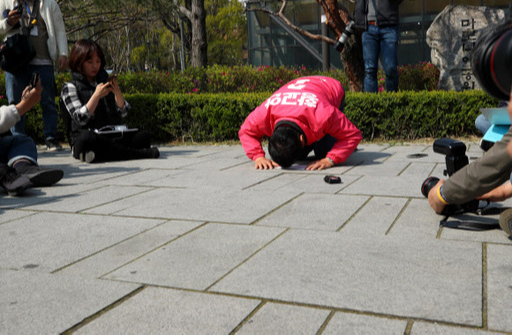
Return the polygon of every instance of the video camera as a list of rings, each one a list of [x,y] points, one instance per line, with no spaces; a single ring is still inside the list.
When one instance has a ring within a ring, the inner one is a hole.
[[[489,27],[483,30],[474,47],[471,60],[471,65],[473,73],[484,90],[492,96],[498,99],[508,101],[511,90],[512,82],[512,65],[510,61],[512,58],[512,18],[510,15],[505,22],[499,25]]]
[[[462,142],[448,138],[442,138],[434,141],[433,148],[434,152],[446,155],[445,156],[446,168],[443,173],[444,175],[449,177],[465,166],[469,164],[469,160],[465,153],[466,151],[466,145]],[[474,199],[461,205],[457,205],[453,204],[447,205],[441,214],[449,216],[452,215],[467,212],[475,213],[479,207],[479,200]],[[428,177],[423,183],[421,187],[421,193],[428,199],[428,194],[435,186],[440,179],[436,177]]]

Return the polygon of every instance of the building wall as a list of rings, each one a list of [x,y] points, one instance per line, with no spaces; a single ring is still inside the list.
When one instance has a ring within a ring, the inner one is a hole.
[[[277,66],[304,66],[308,68],[321,69],[323,63],[316,57],[312,56],[310,52],[297,41],[287,31],[268,15],[259,11],[247,11],[248,25],[248,54],[249,64],[256,66],[264,65]],[[400,6],[400,25],[399,64],[415,64],[430,60],[430,49],[426,42],[426,32],[434,19],[447,5],[462,5],[487,6],[501,8],[508,12],[511,0],[404,0]],[[321,35],[321,6],[314,0],[289,0],[285,13],[286,17],[294,24],[314,34]],[[342,68],[339,53],[330,46],[330,54],[331,68]],[[321,42],[304,38],[309,47],[321,54]],[[355,5],[347,0],[338,0],[339,4],[346,7],[352,13]],[[278,12],[282,2],[266,2],[267,6]],[[248,8],[260,7],[260,2],[252,3],[247,3]],[[328,36],[334,39],[332,32],[328,31]]]

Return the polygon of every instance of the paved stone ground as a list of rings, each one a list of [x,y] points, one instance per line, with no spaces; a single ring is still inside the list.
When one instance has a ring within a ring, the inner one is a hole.
[[[326,171],[308,172],[298,166],[290,170],[256,171],[240,146],[191,146],[161,147],[162,159],[86,165],[72,159],[68,150],[56,153],[40,152],[40,164],[64,169],[66,178],[53,187],[30,190],[26,196],[18,198],[0,197],[0,334],[46,334],[63,332],[85,334],[313,334],[428,334],[432,333],[453,334],[512,333],[512,241],[499,229],[479,232],[439,227],[440,216],[433,213],[420,192],[421,183],[429,175],[443,176],[444,156],[433,152],[430,145],[387,145],[365,144],[344,164]],[[327,173],[341,176],[342,184],[327,184],[322,179]],[[471,217],[482,222],[496,223],[498,215]],[[469,145],[468,156],[474,158],[482,155],[477,145]],[[425,153],[425,157],[413,158],[416,153]]]

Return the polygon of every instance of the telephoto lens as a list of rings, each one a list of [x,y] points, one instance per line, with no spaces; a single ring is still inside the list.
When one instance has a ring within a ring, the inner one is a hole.
[[[484,90],[492,96],[501,100],[509,100],[512,83],[512,19],[509,18],[505,23],[497,26],[490,27],[483,31],[477,41],[472,54],[471,64],[474,75]]]
[[[439,178],[435,177],[428,177],[423,183],[421,187],[421,193],[427,198],[428,198],[428,194],[432,188],[434,188],[437,183],[439,182]]]

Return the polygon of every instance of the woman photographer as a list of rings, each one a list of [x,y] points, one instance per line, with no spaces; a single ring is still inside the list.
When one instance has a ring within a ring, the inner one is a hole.
[[[72,48],[69,59],[69,67],[72,72],[72,81],[64,84],[61,96],[61,106],[65,108],[71,117],[70,128],[70,143],[74,158],[90,163],[95,162],[150,158],[159,158],[159,148],[150,147],[150,135],[147,131],[119,132],[114,134],[113,138],[108,138],[95,131],[107,126],[122,125],[122,118],[126,116],[130,106],[121,93],[116,77],[109,78],[105,68],[105,57],[99,45],[91,40],[83,39],[76,42]]]

